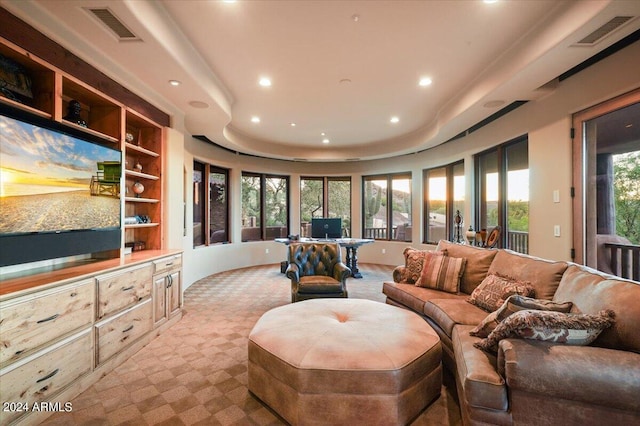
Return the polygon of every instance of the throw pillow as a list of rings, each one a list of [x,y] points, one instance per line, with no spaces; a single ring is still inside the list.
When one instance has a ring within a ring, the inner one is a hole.
[[[403,252],[405,259],[405,267],[401,274],[400,282],[403,283],[415,284],[419,278],[423,269],[424,259],[427,253],[434,253],[437,255],[446,255],[446,251],[442,251],[438,252],[425,250],[418,250],[407,246]]]
[[[466,263],[466,259],[462,258],[455,258],[444,255],[432,253],[427,253],[423,262],[423,267],[420,276],[416,282],[416,286],[436,289],[455,294],[459,293],[460,282]]]
[[[489,274],[473,292],[467,301],[489,312],[497,310],[505,301],[510,295],[517,294],[532,297],[534,296],[534,289],[528,281],[521,281],[495,274]]]
[[[604,310],[595,315],[587,314],[577,314],[548,311],[524,310],[513,314],[500,323],[486,338],[474,343],[474,346],[485,351],[495,353],[500,340],[507,338],[516,337],[535,340],[572,345],[587,345],[593,342],[603,330],[611,326],[614,322],[615,315],[612,310]]]
[[[555,302],[549,300],[537,299],[520,295],[513,295],[508,298],[499,309],[491,313],[477,326],[468,333],[472,336],[481,337],[487,337],[495,328],[503,320],[516,312],[524,310],[530,310],[553,311],[567,313],[572,309],[572,302],[565,302],[561,303]]]

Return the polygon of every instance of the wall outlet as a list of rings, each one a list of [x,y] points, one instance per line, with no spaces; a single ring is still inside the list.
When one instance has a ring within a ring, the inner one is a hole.
[[[555,237],[559,237],[561,236],[560,225],[554,225],[554,235]]]
[[[266,248],[265,251],[266,254],[269,254],[269,248]]]
[[[555,203],[559,203],[560,201],[560,194],[558,189],[557,189],[553,191],[553,202]]]
[[[382,254],[386,254],[386,249],[384,248],[381,249]]]

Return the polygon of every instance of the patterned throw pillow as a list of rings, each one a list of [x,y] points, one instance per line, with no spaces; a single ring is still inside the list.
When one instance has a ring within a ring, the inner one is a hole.
[[[423,268],[419,278],[416,282],[416,286],[436,289],[451,293],[459,293],[460,282],[466,263],[466,259],[462,258],[455,258],[443,255],[432,253],[427,253],[423,262]]]
[[[400,282],[403,283],[415,284],[420,277],[423,267],[425,256],[429,253],[433,253],[436,255],[442,256],[446,255],[446,251],[436,251],[418,250],[407,246],[403,252],[405,259],[405,267],[401,275]]]
[[[495,353],[500,340],[515,337],[571,345],[587,345],[593,342],[603,330],[611,326],[614,322],[615,315],[612,310],[604,310],[595,315],[587,314],[577,314],[548,311],[525,310],[514,313],[499,324],[486,338],[474,343],[474,346],[485,351]]]
[[[520,295],[513,295],[508,298],[499,309],[491,313],[477,326],[468,333],[472,336],[481,337],[487,337],[495,328],[503,320],[516,312],[524,310],[530,310],[553,311],[567,313],[572,309],[572,302],[566,302],[560,303],[542,299],[536,299]]]
[[[516,294],[523,295],[529,297],[534,297],[534,289],[528,281],[520,281],[495,274],[489,274],[473,292],[467,301],[489,312],[493,312],[499,308],[509,296]]]

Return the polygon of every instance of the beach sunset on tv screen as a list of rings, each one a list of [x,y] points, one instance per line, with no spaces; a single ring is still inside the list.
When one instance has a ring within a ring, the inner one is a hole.
[[[120,215],[119,182],[111,183],[112,188],[106,186],[96,186],[99,181],[98,163],[120,164],[121,152],[61,133],[4,116],[0,116],[0,234],[6,234],[116,228],[120,226]]]

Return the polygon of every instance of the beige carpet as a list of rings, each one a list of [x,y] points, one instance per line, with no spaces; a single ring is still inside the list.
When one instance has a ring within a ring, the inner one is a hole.
[[[290,281],[279,272],[279,265],[270,265],[223,272],[198,281],[185,290],[183,319],[71,402],[73,406],[73,412],[55,414],[43,424],[53,425],[278,425],[284,423],[279,417],[247,391],[247,340],[250,330],[261,315],[271,308],[290,303]],[[357,280],[349,277],[347,284],[350,298],[363,298],[384,302],[385,298],[381,291],[383,280],[390,280],[392,267],[362,263],[359,267],[365,278]],[[442,395],[414,421],[412,425],[461,425],[459,410],[452,385],[443,386]]]

